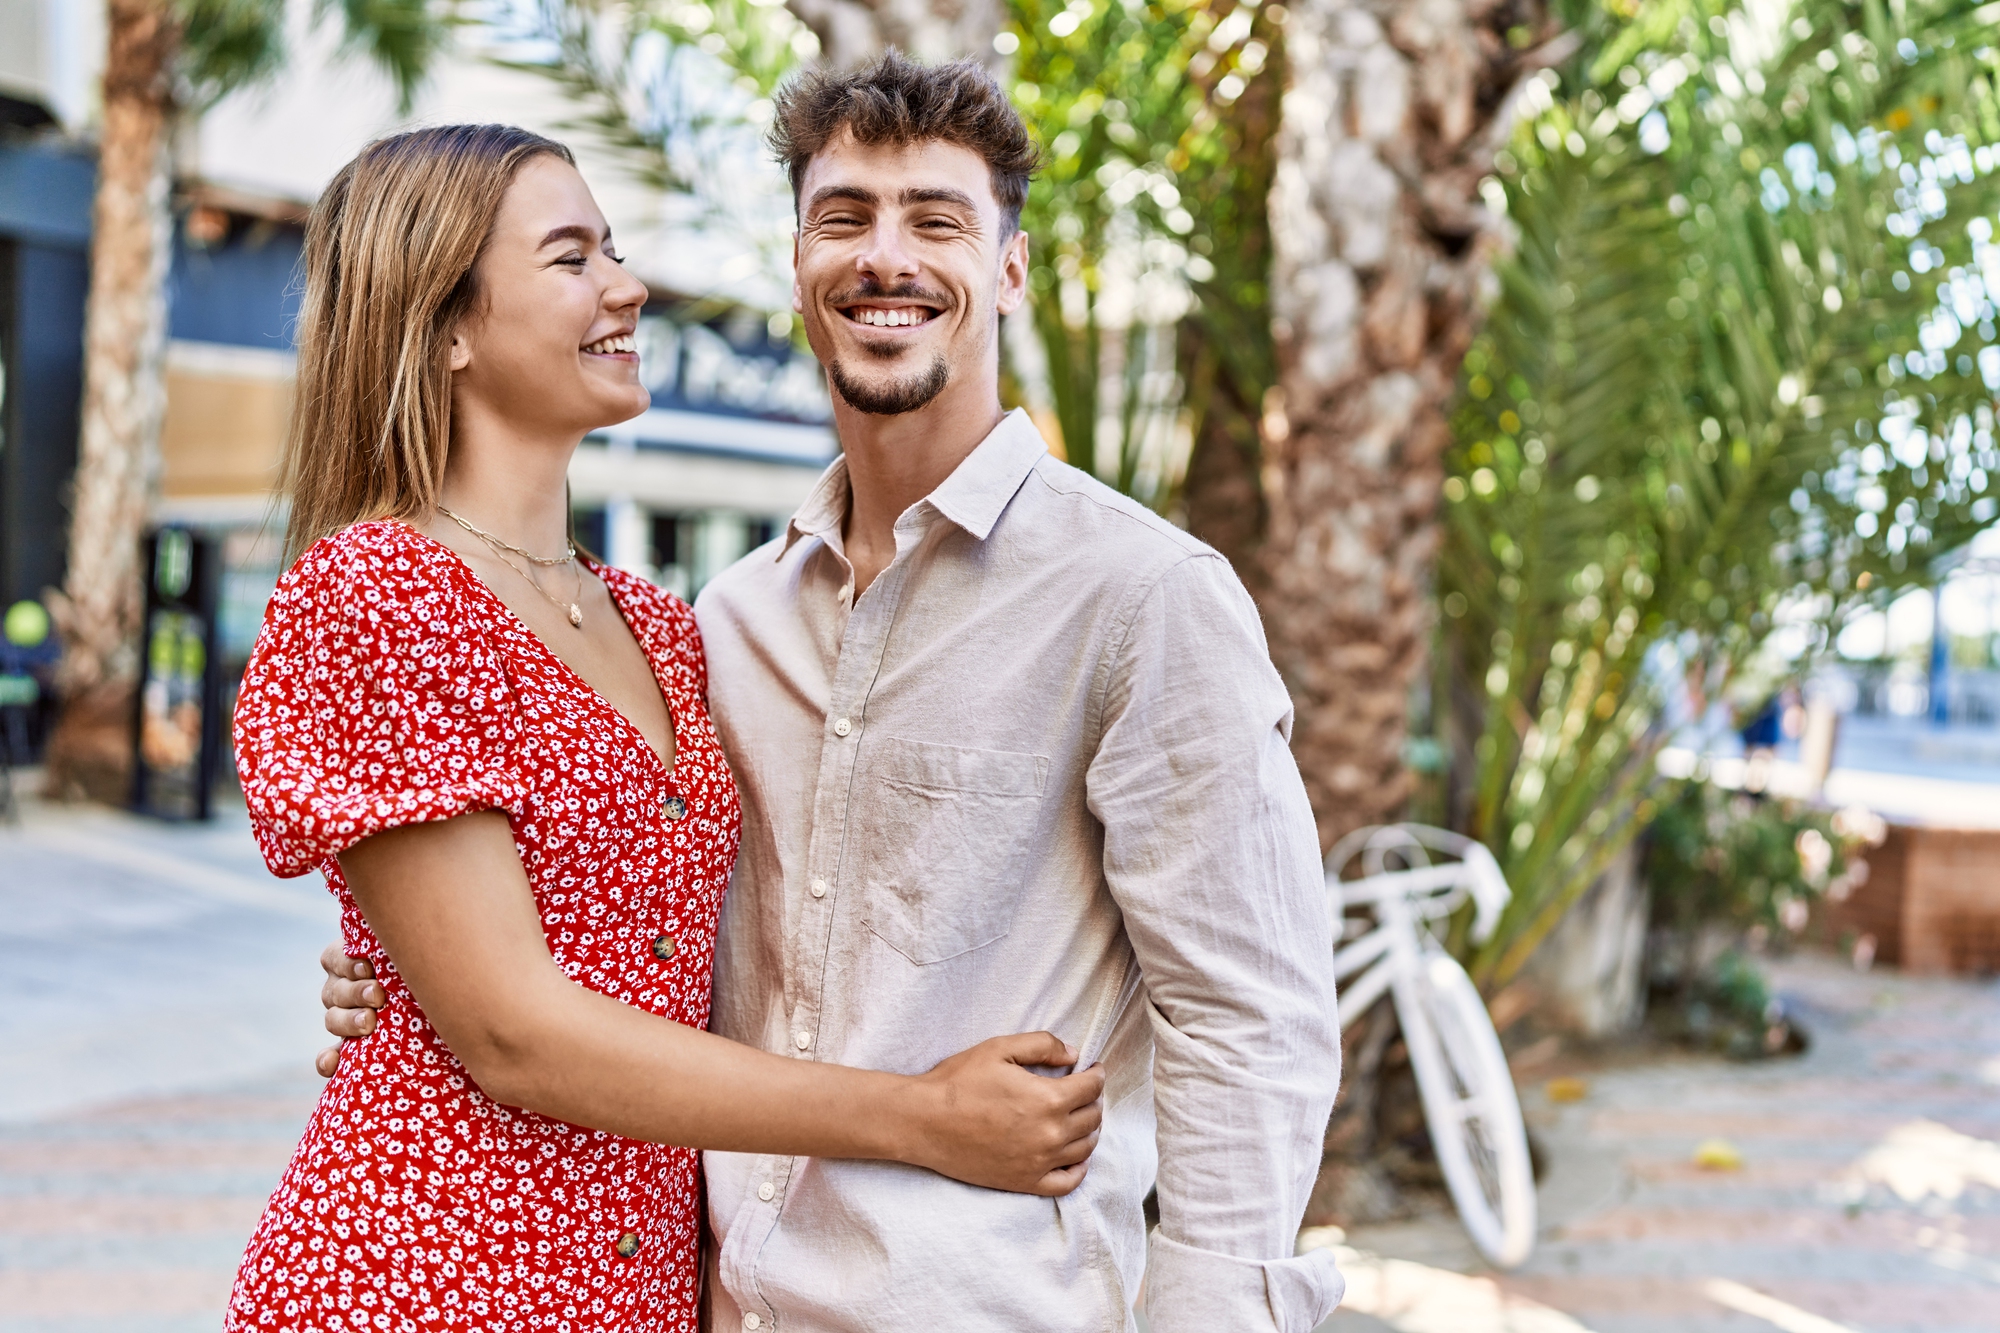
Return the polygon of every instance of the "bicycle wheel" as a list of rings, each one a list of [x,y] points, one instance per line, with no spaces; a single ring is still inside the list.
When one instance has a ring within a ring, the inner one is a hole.
[[[1497,1266],[1509,1269],[1525,1260],[1534,1244],[1536,1220],[1533,1173],[1518,1098],[1494,1027],[1475,986],[1460,965],[1448,955],[1427,949],[1414,975],[1396,981],[1396,1006],[1439,1164],[1461,1219],[1478,1250]]]

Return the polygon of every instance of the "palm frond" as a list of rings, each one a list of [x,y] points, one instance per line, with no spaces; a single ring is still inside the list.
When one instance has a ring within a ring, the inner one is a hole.
[[[284,66],[287,55],[285,39],[285,6],[281,0],[176,0],[175,11],[181,26],[181,73],[188,86],[188,102],[199,108],[232,91],[266,81]]]
[[[1509,213],[1521,235],[1487,331],[1468,357],[1438,575],[1446,611],[1439,652],[1441,722],[1471,775],[1458,799],[1457,820],[1495,847],[1519,892],[1500,933],[1476,961],[1489,979],[1509,976],[1648,814],[1667,643],[1712,682],[1741,667],[1768,636],[1779,600],[1819,594],[1832,616],[1859,597],[1924,579],[1931,557],[1959,546],[1995,515],[1991,385],[2000,381],[2000,355],[1969,344],[1969,325],[1990,343],[2000,259],[1987,219],[2000,204],[1993,136],[1995,58],[1970,4],[1908,4],[1886,30],[1883,10],[1834,0],[1799,7],[1800,22],[1747,32],[1742,15],[1678,2],[1668,51],[1606,47],[1604,91],[1589,87],[1531,119],[1502,163]]]
[[[316,17],[320,22],[337,9],[343,21],[342,50],[366,57],[390,78],[397,91],[399,111],[407,115],[426,77],[449,40],[454,21],[448,9],[435,0],[317,0]]]

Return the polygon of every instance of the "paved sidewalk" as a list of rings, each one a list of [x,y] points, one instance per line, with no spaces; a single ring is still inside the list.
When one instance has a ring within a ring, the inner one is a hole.
[[[264,870],[239,807],[206,826],[170,826],[105,810],[48,807],[29,801],[18,823],[0,823],[0,1332],[24,1333],[213,1333],[247,1236],[294,1145],[319,1088],[310,1057],[327,1040],[320,1026],[317,953],[337,936],[335,908],[318,876],[279,882]]]
[[[1771,1333],[1995,1333],[2000,1330],[2000,984],[1970,980],[1916,980],[1881,972],[1863,975],[1827,958],[1804,957],[1774,968],[1778,988],[1802,1008],[1814,1045],[1803,1057],[1751,1065],[1678,1056],[1625,1067],[1541,1069],[1523,1099],[1555,1162],[1541,1190],[1545,1235],[1535,1255],[1517,1273],[1491,1277],[1448,1216],[1347,1236],[1350,1299],[1327,1333],[1370,1333],[1385,1326],[1415,1333]],[[1553,1107],[1543,1092],[1552,1073],[1580,1074],[1590,1089],[1582,1103]],[[1721,1172],[1694,1164],[1697,1145],[1722,1139],[1741,1154],[1741,1169]]]
[[[27,1124],[0,1125],[0,1329],[8,1333],[215,1333],[246,1241],[304,1126],[321,1082],[301,1060],[299,1072],[224,1091],[138,1100]]]
[[[18,822],[0,826],[0,1124],[44,1117],[71,1107],[226,1086],[293,1066],[325,1042],[318,999],[318,952],[337,937],[337,910],[319,875],[279,881],[265,870],[241,806],[225,807],[210,825],[169,825],[99,808],[46,806],[29,801]]]
[[[2000,984],[1972,981],[1919,981],[1806,957],[1778,968],[1778,985],[1803,1006],[1815,1043],[1803,1058],[1749,1065],[1680,1056],[1537,1070],[1524,1100],[1554,1163],[1542,1187],[1543,1243],[1520,1272],[1496,1277],[1482,1267],[1449,1215],[1342,1237],[1351,1296],[1324,1333],[2000,1333]],[[309,1060],[320,1045],[316,953],[334,934],[332,906],[316,877],[280,883],[263,872],[239,810],[206,829],[170,828],[110,813],[30,809],[24,823],[0,835],[0,1333],[188,1333],[216,1328],[241,1249],[319,1090]],[[1726,1138],[1744,1158],[1740,1171],[1708,1172],[1692,1163],[1697,1143]],[[1581,1074],[1590,1088],[1582,1103],[1554,1107],[1542,1091],[1553,1073]]]

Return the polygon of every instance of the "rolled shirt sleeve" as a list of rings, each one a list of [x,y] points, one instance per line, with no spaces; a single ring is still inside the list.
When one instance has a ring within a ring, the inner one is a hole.
[[[1256,610],[1225,560],[1204,552],[1175,564],[1139,597],[1106,671],[1101,741],[1087,773],[1088,803],[1104,829],[1104,869],[1143,973],[1153,1034],[1160,1223],[1149,1244],[1146,1309],[1156,1333],[1210,1333],[1219,1328],[1307,1333],[1336,1307],[1344,1286],[1330,1252],[1293,1256],[1295,1237],[1314,1182],[1340,1070],[1329,916],[1313,816],[1289,746],[1291,703],[1270,661]]]

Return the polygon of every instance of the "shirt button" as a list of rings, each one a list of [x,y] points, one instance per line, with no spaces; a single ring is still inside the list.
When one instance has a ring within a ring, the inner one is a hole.
[[[820,878],[815,878],[810,885],[810,893],[815,898],[822,898],[828,893],[828,886],[825,880]]]
[[[795,1032],[794,1040],[796,1047],[803,1052],[812,1046],[812,1034],[806,1031]]]
[[[640,1240],[636,1234],[628,1232],[620,1236],[613,1247],[616,1254],[622,1259],[630,1259],[636,1256],[640,1248]]]
[[[672,958],[676,952],[677,946],[674,936],[670,934],[662,934],[652,942],[651,949],[653,956],[657,959],[665,961]]]
[[[774,1199],[776,1191],[773,1182],[765,1181],[759,1185],[757,1192],[760,1201],[769,1202]]]
[[[848,736],[853,728],[849,718],[843,717],[836,720],[833,726],[833,730],[837,736],[844,737]]]
[[[665,799],[661,802],[660,809],[663,816],[670,821],[678,821],[686,815],[687,809],[685,800],[677,795]]]
[[[763,1321],[759,1314],[751,1312],[744,1316],[743,1325],[745,1329],[754,1331],[762,1327]]]

